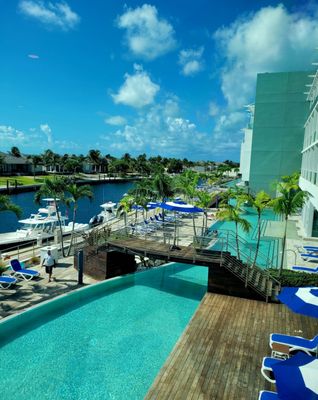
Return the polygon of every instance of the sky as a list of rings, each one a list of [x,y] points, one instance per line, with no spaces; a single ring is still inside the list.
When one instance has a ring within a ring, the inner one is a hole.
[[[25,154],[39,154],[48,148],[60,154],[86,154],[91,149],[99,149],[103,155],[110,154],[120,158],[125,152],[135,156],[142,153],[195,160],[239,160],[240,145],[243,137],[242,131],[249,118],[244,106],[255,101],[256,73],[304,70],[312,70],[311,62],[318,61],[318,1],[302,1],[224,0],[220,2],[208,0],[139,1],[101,0],[0,0],[0,151],[6,151],[15,145]]]

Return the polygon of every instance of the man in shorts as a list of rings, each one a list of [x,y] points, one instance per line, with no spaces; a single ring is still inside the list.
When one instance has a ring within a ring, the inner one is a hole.
[[[49,276],[49,278],[48,282],[51,282],[51,280],[53,269],[55,266],[55,261],[52,255],[50,249],[49,251],[48,249],[47,254],[44,258],[42,262],[42,266],[45,266],[46,272]]]

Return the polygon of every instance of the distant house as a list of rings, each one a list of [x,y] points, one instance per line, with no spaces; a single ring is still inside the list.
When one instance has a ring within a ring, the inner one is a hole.
[[[5,153],[0,151],[0,175],[7,175],[5,176],[14,175],[30,175],[34,173],[41,173],[45,170],[43,165],[39,165],[35,168],[30,159],[24,155],[21,155],[21,157],[16,157],[9,153]]]
[[[18,157],[16,157],[10,154],[2,152],[0,152],[0,156],[1,160],[0,165],[0,173],[3,175],[25,174],[29,174],[33,173],[33,168],[31,161],[24,156]]]

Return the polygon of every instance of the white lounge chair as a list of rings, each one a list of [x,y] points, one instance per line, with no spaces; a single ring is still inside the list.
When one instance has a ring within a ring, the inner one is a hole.
[[[281,359],[269,357],[264,357],[262,363],[261,372],[264,377],[267,381],[271,383],[275,383],[276,381],[273,375],[273,371],[272,368],[273,364],[274,364],[279,362],[283,360]]]
[[[11,266],[13,271],[12,275],[25,280],[30,280],[35,277],[38,277],[40,274],[40,272],[30,269],[23,269],[19,261],[20,260],[14,259],[10,261]]]
[[[264,391],[266,390],[262,391],[259,394],[258,400],[279,400],[278,395],[276,392],[268,391]]]
[[[272,349],[273,343],[277,343],[282,344],[289,346],[289,352],[298,351],[302,351],[310,355],[313,353],[317,354],[318,346],[318,334],[313,339],[309,340],[299,336],[293,336],[282,334],[272,333],[270,336],[270,346]]]
[[[304,266],[298,266],[296,265],[291,267],[291,269],[294,271],[299,272],[314,273],[318,273],[318,265],[316,268],[312,268]]]
[[[1,275],[0,278],[0,288],[5,289],[11,288],[9,287],[17,282],[17,280],[16,278],[11,276]]]
[[[302,247],[307,251],[312,252],[316,252],[314,251],[318,252],[318,246],[312,246],[306,245]]]
[[[300,254],[301,258],[305,261],[317,261],[318,263],[318,254],[315,254],[310,252],[308,253],[302,253]]]

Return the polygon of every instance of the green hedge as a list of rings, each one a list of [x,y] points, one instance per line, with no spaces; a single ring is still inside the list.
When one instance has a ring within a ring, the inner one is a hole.
[[[270,274],[278,280],[280,281],[282,286],[296,287],[309,286],[318,286],[318,274],[314,273],[298,272],[290,270],[283,270],[281,276],[279,276],[279,271],[275,269],[270,269]]]

